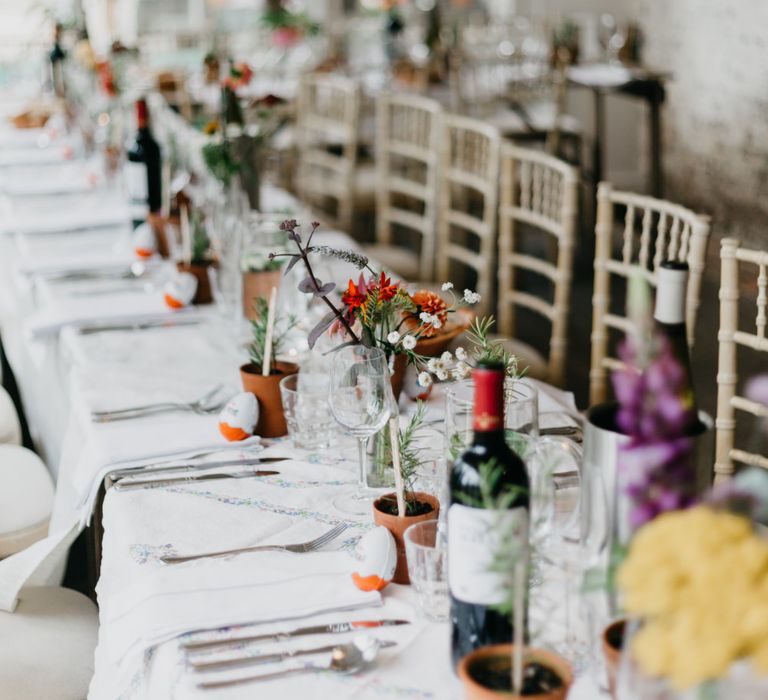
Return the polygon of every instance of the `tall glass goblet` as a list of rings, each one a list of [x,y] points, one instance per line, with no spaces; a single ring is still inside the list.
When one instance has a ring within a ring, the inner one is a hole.
[[[375,492],[367,486],[367,443],[370,437],[380,431],[386,424],[392,414],[394,402],[387,359],[382,349],[361,346],[350,346],[336,351],[333,356],[330,386],[331,411],[338,424],[359,441],[359,480],[355,492],[336,499],[333,504],[342,512],[354,515],[363,515],[369,512]]]

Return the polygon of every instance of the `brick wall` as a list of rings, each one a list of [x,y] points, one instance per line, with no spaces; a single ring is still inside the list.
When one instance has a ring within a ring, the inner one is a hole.
[[[644,55],[646,64],[673,72],[668,89],[668,99],[665,110],[664,146],[667,196],[712,214],[714,231],[718,236],[735,235],[750,244],[765,246],[768,240],[768,59],[768,3],[764,0],[738,0],[734,3],[718,0],[636,0],[632,8],[645,30],[646,42]]]

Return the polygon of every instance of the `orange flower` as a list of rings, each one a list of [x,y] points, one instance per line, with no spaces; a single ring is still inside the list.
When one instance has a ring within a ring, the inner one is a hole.
[[[391,279],[385,276],[385,272],[381,272],[378,282],[378,297],[380,301],[385,302],[391,300],[397,293],[399,285],[398,283],[392,284]]]
[[[448,318],[448,304],[438,295],[433,292],[426,290],[419,290],[411,296],[412,301],[417,307],[417,311],[410,315],[411,327],[418,325],[417,331],[424,337],[431,337],[438,333],[439,329],[434,328],[431,324],[426,324],[421,321],[419,317],[421,313],[426,313],[439,319],[444,328]]]
[[[362,306],[366,300],[366,294],[360,290],[356,284],[350,279],[348,283],[347,289],[342,296],[342,301],[348,308],[351,311]]]

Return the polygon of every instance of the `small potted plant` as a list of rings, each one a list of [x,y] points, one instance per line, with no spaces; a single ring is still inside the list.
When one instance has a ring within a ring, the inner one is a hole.
[[[258,314],[252,322],[253,340],[249,349],[251,362],[241,366],[240,370],[243,389],[255,395],[259,404],[259,417],[254,433],[264,437],[279,437],[287,434],[287,425],[283,410],[279,383],[284,377],[298,372],[298,366],[292,363],[278,361],[276,357],[286,336],[296,324],[295,316],[287,316],[283,319],[276,319],[276,288],[273,287],[269,302],[262,296],[253,301]]]
[[[389,428],[391,439],[391,457],[395,473],[396,491],[382,496],[373,502],[373,513],[375,524],[385,526],[394,536],[397,548],[397,565],[393,581],[400,584],[410,584],[403,534],[408,527],[418,522],[438,518],[440,503],[435,496],[414,490],[416,470],[419,465],[419,451],[414,443],[417,432],[424,423],[425,404],[419,402],[415,413],[408,425],[403,431],[398,428],[396,416],[390,421]]]
[[[187,208],[183,206],[180,212],[180,226],[182,230],[182,246],[184,250],[184,259],[176,263],[179,271],[192,273],[198,281],[197,290],[192,303],[199,304],[207,304],[212,302],[212,294],[210,280],[208,272],[210,266],[215,262],[210,246],[210,240],[207,234],[203,217],[200,212],[193,210],[191,217],[187,213]]]
[[[512,643],[482,646],[467,654],[460,660],[457,671],[464,687],[466,700],[526,699],[531,700],[564,700],[573,680],[572,668],[564,659],[547,650],[525,647],[524,642],[526,611],[527,583],[530,579],[528,527],[521,527],[520,519],[507,517],[510,505],[516,501],[520,493],[518,486],[506,488],[496,495],[492,484],[498,483],[503,468],[493,460],[480,465],[480,497],[465,498],[466,505],[479,505],[475,498],[479,498],[484,508],[499,515],[492,525],[496,532],[491,535],[497,541],[489,569],[497,578],[501,600],[495,607],[499,613],[509,617],[513,633]]]
[[[280,286],[283,259],[270,258],[268,254],[257,251],[251,251],[242,257],[243,287],[243,310],[246,317],[252,321],[258,318],[258,306],[253,303],[254,299],[268,296],[272,288]]]

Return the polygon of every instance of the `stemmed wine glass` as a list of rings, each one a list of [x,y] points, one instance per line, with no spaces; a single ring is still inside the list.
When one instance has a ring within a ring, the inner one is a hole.
[[[369,438],[384,427],[392,414],[394,401],[387,359],[382,349],[356,345],[343,348],[335,352],[333,358],[330,386],[331,411],[336,421],[349,433],[357,438],[359,446],[359,480],[354,493],[340,497],[333,502],[336,508],[343,512],[354,515],[364,515],[369,511],[374,492],[367,485],[367,445]]]

